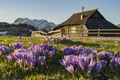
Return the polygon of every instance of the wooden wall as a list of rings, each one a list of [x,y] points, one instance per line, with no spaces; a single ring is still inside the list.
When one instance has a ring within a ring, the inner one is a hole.
[[[88,33],[88,31],[80,31],[83,30],[87,30],[86,26],[84,25],[73,25],[71,26],[65,26],[59,29],[56,30],[58,30],[62,29],[63,33],[63,37],[64,36],[68,37],[66,36],[73,37],[77,37],[84,36],[88,36],[88,34],[80,34],[83,33]]]

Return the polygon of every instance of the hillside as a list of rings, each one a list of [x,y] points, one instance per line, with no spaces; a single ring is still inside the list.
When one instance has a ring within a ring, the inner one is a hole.
[[[34,19],[32,20],[28,18],[17,18],[14,22],[13,24],[17,25],[20,24],[26,24],[32,26],[34,26],[36,30],[42,31],[46,31],[47,32],[51,30],[52,28],[56,26],[57,25],[51,22],[46,21],[48,20],[40,20]]]
[[[7,35],[12,35],[16,36],[21,35],[29,35],[27,36],[31,35],[31,32],[36,30],[35,27],[25,24],[18,24],[18,25],[6,23],[7,22],[0,22],[0,33],[1,31],[0,35],[4,35],[5,32]]]
[[[46,21],[48,20],[35,20],[37,19],[32,20],[27,18],[17,18],[14,22],[13,24],[10,24],[6,22],[0,22],[0,35],[6,35],[4,34],[11,35],[15,35],[13,36],[22,35],[26,35],[30,36],[32,31],[42,31],[47,32],[51,30],[52,28],[56,26],[57,25],[51,22]]]

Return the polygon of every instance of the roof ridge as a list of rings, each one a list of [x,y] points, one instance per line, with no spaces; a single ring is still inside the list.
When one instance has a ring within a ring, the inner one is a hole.
[[[84,11],[85,12],[94,11],[99,9],[97,8],[95,9]],[[78,14],[83,12],[79,12],[78,13],[74,13],[74,14]]]

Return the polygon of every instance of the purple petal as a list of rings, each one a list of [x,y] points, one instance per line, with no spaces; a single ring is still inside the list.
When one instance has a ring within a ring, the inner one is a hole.
[[[102,67],[102,64],[98,64],[97,62],[96,67],[96,73],[99,73]]]
[[[82,71],[84,71],[84,66],[82,60],[80,60],[79,63],[79,65]]]
[[[20,61],[20,59],[16,61],[22,68],[23,66],[23,60],[21,59]]]
[[[72,74],[74,74],[74,68],[71,64],[70,66],[68,66],[67,65],[66,70]]]

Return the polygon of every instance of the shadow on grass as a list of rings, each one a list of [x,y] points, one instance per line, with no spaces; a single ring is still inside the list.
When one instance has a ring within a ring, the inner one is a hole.
[[[75,46],[73,45],[77,46],[82,45],[83,46],[96,47],[100,47],[100,44],[94,43],[86,43],[78,41],[75,41],[75,42],[71,40],[65,40],[60,42],[62,43],[60,44],[63,44],[67,46]]]

